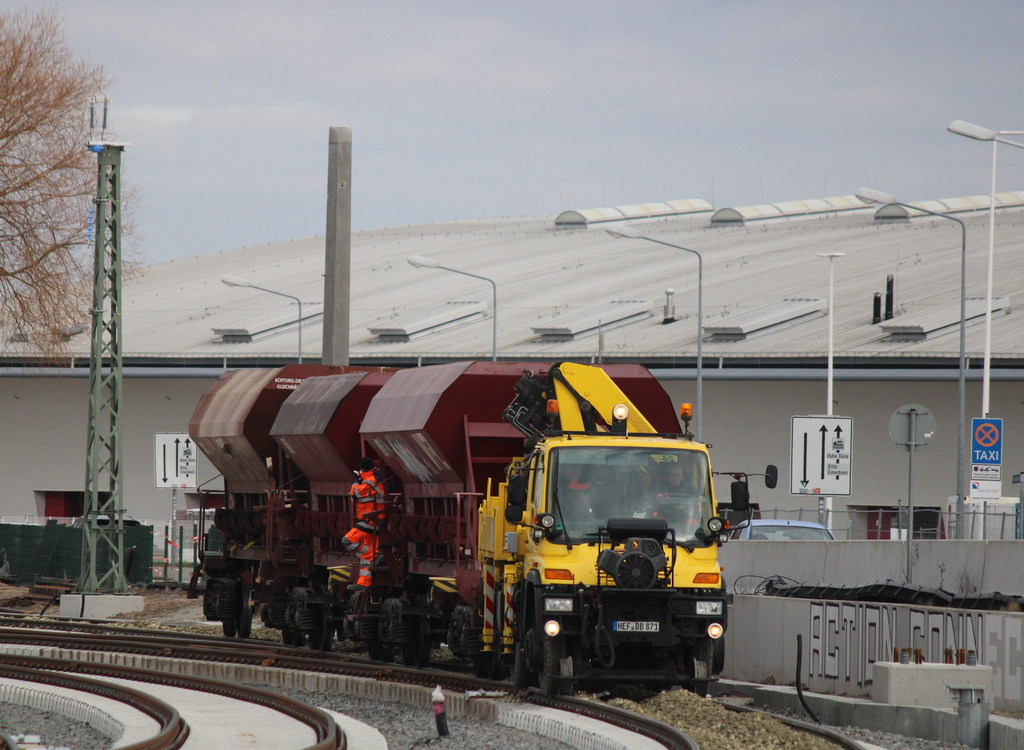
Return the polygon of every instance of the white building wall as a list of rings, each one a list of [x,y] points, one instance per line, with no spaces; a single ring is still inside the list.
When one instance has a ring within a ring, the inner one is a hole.
[[[936,416],[937,430],[931,443],[915,452],[914,505],[946,508],[949,498],[956,495],[957,382],[888,382],[835,380],[833,414],[854,418],[852,495],[834,498],[834,509],[841,510],[847,505],[893,505],[907,503],[909,453],[894,444],[888,433],[890,417],[900,407],[911,403],[925,406]],[[769,462],[779,466],[779,488],[768,491],[759,477],[750,482],[752,500],[762,507],[817,510],[817,498],[790,494],[791,416],[823,414],[826,397],[826,381],[747,381],[717,380],[705,377],[703,391],[703,440],[712,444],[711,454],[714,470],[763,472]],[[1004,417],[1003,463],[1003,495],[1016,495],[1010,476],[1024,468],[1024,396],[1018,383],[992,382],[991,416]],[[980,416],[981,382],[966,383],[966,428],[969,436],[971,416]],[[695,401],[694,381],[664,381],[674,403]],[[730,477],[720,477],[715,485],[719,499],[728,499]],[[969,441],[964,451],[969,473]],[[815,520],[808,512],[803,519]]]
[[[866,505],[905,503],[907,492],[908,454],[893,444],[887,433],[892,411],[907,403],[919,403],[934,411],[938,427],[934,441],[915,455],[915,505],[944,506],[955,493],[957,382],[835,382],[835,414],[854,417],[852,496],[835,498],[835,510],[842,510],[847,504]],[[39,515],[44,511],[34,492],[49,490],[80,491],[84,489],[88,377],[67,378],[0,377],[0,517]],[[779,488],[768,491],[758,477],[751,482],[752,500],[765,508],[806,508],[805,519],[817,509],[817,499],[789,494],[790,424],[791,416],[820,413],[824,407],[825,381],[726,381],[707,378],[704,383],[703,438],[712,444],[712,461],[717,471],[761,471],[771,462],[780,468]],[[202,393],[216,380],[212,378],[125,378],[124,414],[125,444],[125,511],[139,518],[160,519],[169,517],[170,490],[154,488],[154,434],[158,432],[187,432],[189,419]],[[991,414],[1005,418],[1003,495],[1015,494],[1009,475],[1024,468],[1024,411],[1018,383],[993,382]],[[694,381],[664,381],[674,403],[694,400]],[[980,404],[980,383],[968,383],[968,419],[976,410],[970,406]],[[213,478],[212,466],[199,454],[200,483]],[[728,498],[728,476],[717,482],[719,498]]]
[[[0,515],[9,521],[24,516],[41,516],[44,512],[43,491],[83,491],[85,484],[89,377],[31,378],[0,377]],[[155,489],[154,435],[158,432],[188,432],[188,423],[200,396],[216,380],[192,378],[125,378],[122,421],[124,432],[123,462],[124,502],[127,513],[141,519],[165,519],[170,517],[171,489]],[[213,476],[211,464],[200,454],[199,463],[199,482],[205,481]],[[178,508],[184,508],[183,498],[179,490]]]

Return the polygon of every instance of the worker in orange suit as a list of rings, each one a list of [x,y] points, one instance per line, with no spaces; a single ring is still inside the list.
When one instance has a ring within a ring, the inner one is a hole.
[[[348,588],[358,591],[367,589],[371,584],[372,580],[371,576],[373,563],[377,554],[378,544],[377,532],[381,521],[382,512],[384,508],[382,487],[374,461],[369,457],[363,457],[360,462],[359,481],[352,485],[350,493],[355,503],[356,522],[341,541],[347,551],[358,556],[361,561],[357,582]]]

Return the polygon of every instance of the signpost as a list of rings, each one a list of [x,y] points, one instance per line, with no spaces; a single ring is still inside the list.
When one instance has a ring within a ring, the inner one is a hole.
[[[793,416],[792,421],[791,478],[791,494],[819,496],[847,496],[851,495],[852,469],[852,441],[853,419],[849,417],[825,416]]]
[[[171,502],[170,541],[174,543],[177,507],[177,489],[195,489],[197,485],[197,455],[196,448],[188,433],[155,433],[155,479],[157,488],[172,488]]]
[[[914,525],[913,520],[913,486],[914,456],[917,448],[927,445],[935,435],[936,421],[930,410],[923,406],[915,404],[907,404],[896,410],[890,419],[889,428],[890,437],[896,445],[903,446],[909,452],[908,489],[907,555],[906,566],[906,584],[912,583],[912,545]]]
[[[157,488],[197,488],[197,457],[196,448],[188,433],[155,433],[155,475]]]

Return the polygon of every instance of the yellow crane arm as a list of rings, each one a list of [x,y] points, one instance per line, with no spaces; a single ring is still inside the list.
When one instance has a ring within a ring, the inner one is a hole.
[[[586,400],[608,425],[612,425],[612,409],[618,404],[625,404],[628,408],[627,426],[630,433],[654,433],[658,432],[632,403],[604,370],[596,367],[567,362],[557,366],[562,378],[554,377],[555,395],[559,405],[560,420],[562,429],[572,431],[586,430],[580,401]]]

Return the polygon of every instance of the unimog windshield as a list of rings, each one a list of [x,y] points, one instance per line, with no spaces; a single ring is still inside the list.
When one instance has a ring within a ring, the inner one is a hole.
[[[691,450],[636,447],[557,447],[551,451],[548,475],[548,511],[553,514],[560,534],[552,538],[553,542],[573,544],[597,538],[599,528],[606,526],[609,518],[663,518],[675,532],[677,543],[703,545],[707,537],[706,521],[712,516],[710,470],[705,452]]]

